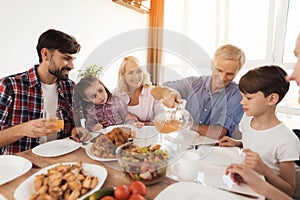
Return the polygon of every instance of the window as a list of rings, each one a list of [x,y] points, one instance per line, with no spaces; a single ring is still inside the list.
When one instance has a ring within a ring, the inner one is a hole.
[[[165,29],[172,30],[177,32],[187,37],[203,48],[211,59],[215,50],[221,44],[231,43],[243,49],[246,55],[247,61],[244,67],[235,79],[237,82],[241,76],[251,68],[268,64],[276,64],[284,67],[288,74],[289,74],[294,66],[296,59],[293,53],[297,36],[300,31],[300,1],[298,0],[198,0],[165,0]],[[165,80],[173,79],[167,75],[172,71],[184,77],[192,75],[201,75],[204,69],[198,69],[203,65],[191,65],[190,61],[182,58],[179,54],[163,53],[164,61],[163,65],[167,66],[164,72]],[[281,105],[294,108],[297,104],[299,87],[292,81],[290,89]],[[186,50],[189,56],[192,52],[187,44],[181,43],[182,48]],[[182,70],[182,66],[186,66],[187,70]],[[209,64],[207,64],[205,69],[209,69]]]
[[[288,5],[288,0],[234,0],[165,0],[165,29],[172,30],[182,34],[186,36],[203,48],[206,53],[212,58],[213,54],[217,47],[223,44],[231,43],[243,49],[246,55],[247,59],[245,66],[247,68],[255,67],[262,64],[269,63],[280,60],[282,53],[278,55],[274,54],[274,48],[281,48],[273,42],[280,37],[283,38],[284,34],[284,30],[274,31],[278,27],[278,23],[283,23],[281,18],[285,15],[276,16],[279,12],[275,9],[282,9],[281,5]],[[180,73],[175,66],[185,64],[178,57],[164,53],[164,65],[170,66],[174,66],[174,70]],[[187,72],[181,76],[188,76]],[[300,9],[294,8],[295,12]],[[298,0],[293,0],[299,4]],[[273,56],[278,56],[277,60]],[[300,18],[293,17],[295,20]],[[195,69],[194,74],[198,71]],[[187,49],[190,47],[183,47]],[[190,72],[194,70],[187,70]],[[294,5],[292,7],[298,7]],[[208,69],[210,66],[206,66]]]
[[[300,11],[299,13],[300,7],[300,1],[298,0],[290,0],[289,3],[288,9],[287,20],[286,30],[284,46],[283,59],[283,63],[295,63],[296,59],[293,53],[295,47],[295,43],[297,36],[300,31],[300,21],[297,19],[300,19]]]
[[[270,10],[269,12],[269,7],[272,7],[268,0],[260,1],[262,0],[231,0],[229,2],[228,9],[225,14],[227,20],[224,29],[224,43],[231,43],[238,46],[244,50],[247,58],[247,60],[271,60],[271,51],[268,51],[271,46],[271,41],[268,39],[272,39],[272,28],[273,20],[269,20]],[[228,27],[228,33],[226,33],[226,27]]]

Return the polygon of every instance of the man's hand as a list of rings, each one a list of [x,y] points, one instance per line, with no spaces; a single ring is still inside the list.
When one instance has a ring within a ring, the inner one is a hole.
[[[162,102],[166,107],[173,108],[176,106],[176,103],[180,103],[179,104],[183,103],[180,95],[177,91],[167,87],[157,86],[151,91],[152,96],[156,99],[161,100],[162,100]]]
[[[71,135],[73,139],[77,142],[85,141],[89,140],[92,136],[87,129],[85,129],[82,127],[74,127],[71,132]]]
[[[55,129],[52,127],[56,127],[56,123],[53,123],[46,119],[40,118],[42,119],[37,119],[26,122],[19,125],[16,125],[20,128],[23,135],[24,136],[30,137],[33,138],[38,138],[42,136],[47,136],[49,135],[58,133],[60,130],[61,129]],[[47,128],[47,127],[51,127],[52,128]]]

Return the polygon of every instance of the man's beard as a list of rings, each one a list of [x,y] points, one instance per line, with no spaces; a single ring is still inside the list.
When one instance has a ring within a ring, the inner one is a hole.
[[[68,74],[65,74],[64,76],[63,71],[66,70],[70,71],[72,69],[67,66],[65,66],[60,69],[57,66],[55,62],[51,59],[50,61],[50,65],[48,69],[49,73],[53,75],[59,79],[64,80],[68,80],[69,78]]]

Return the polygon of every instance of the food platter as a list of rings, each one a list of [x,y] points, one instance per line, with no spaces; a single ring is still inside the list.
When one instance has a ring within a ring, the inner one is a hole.
[[[167,146],[168,146],[176,152],[177,152],[178,157],[191,145],[194,138],[198,135],[195,131],[187,130],[177,131],[172,133],[166,134],[164,134],[163,139],[164,140],[160,141],[159,133],[157,131],[154,126],[145,126],[140,129],[137,128],[132,125],[117,125],[115,126],[111,126],[101,130],[101,134],[106,134],[113,130],[113,129],[118,127],[120,128],[124,127],[132,129],[130,130],[132,131],[136,131],[136,137],[133,139],[135,143],[139,145],[140,146],[145,146],[154,145],[158,143],[161,143]],[[86,154],[92,159],[98,161],[113,161],[118,160],[115,158],[104,158],[104,156],[97,156],[93,153],[92,152],[93,143],[90,142],[85,148]],[[177,158],[173,159],[176,160]]]
[[[102,162],[105,161],[115,161],[118,159],[116,158],[104,158],[98,157],[92,154],[91,149],[91,148],[93,144],[91,143],[89,143],[86,147],[85,149],[86,153],[91,159]]]
[[[108,127],[104,129],[102,129],[100,133],[105,134],[109,133],[111,131],[116,128],[129,128],[130,130],[135,132],[135,136],[134,140],[138,142],[141,145],[145,145],[145,142],[152,143],[156,143],[158,134],[154,127],[152,126],[144,126],[143,128],[139,129],[132,125],[126,125],[128,124],[124,125],[117,125]],[[117,159],[116,157],[112,158],[106,158],[97,156],[93,154],[91,150],[93,145],[94,144],[90,142],[85,148],[86,153],[90,158],[94,160],[103,162],[104,161],[116,161]]]
[[[14,198],[17,200],[30,199],[31,195],[36,192],[34,189],[34,180],[37,175],[43,174],[47,173],[48,170],[60,164],[64,165],[73,164],[79,164],[75,162],[66,162],[64,163],[58,163],[47,167],[40,170],[31,176],[27,179],[20,185],[18,187],[15,191],[14,194]],[[83,168],[87,175],[96,176],[98,179],[98,183],[96,187],[84,195],[79,198],[79,200],[83,199],[91,194],[97,190],[99,190],[103,184],[106,179],[107,175],[107,170],[103,167],[98,165],[85,163],[81,163],[83,164]]]

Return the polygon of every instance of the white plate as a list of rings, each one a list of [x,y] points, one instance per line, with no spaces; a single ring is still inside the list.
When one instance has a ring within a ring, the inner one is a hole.
[[[35,176],[39,175],[40,174],[46,174],[48,170],[49,169],[54,167],[60,164],[61,163],[57,163],[57,164],[52,165],[42,169],[34,174],[23,182],[22,184],[18,186],[14,193],[14,198],[17,200],[30,199],[30,197],[33,193],[37,193],[36,192],[34,188],[34,182]],[[86,174],[98,177],[98,184],[95,188],[79,198],[79,199],[83,199],[91,194],[97,190],[99,190],[103,184],[106,179],[107,175],[107,171],[104,167],[97,165],[93,164],[83,163],[83,168],[86,173]],[[67,163],[62,163],[63,165],[70,164],[78,164],[75,162],[65,162]]]
[[[178,182],[169,186],[159,193],[155,198],[155,200],[179,199],[184,200],[200,200],[198,199],[205,200],[221,199],[224,200],[236,200],[240,199],[239,197],[233,194],[220,190],[210,187],[205,186],[191,182]]]
[[[54,157],[66,154],[76,150],[81,146],[81,144],[76,142],[75,141],[68,138],[64,139],[56,140],[39,145],[32,149],[32,152],[37,155],[45,157]]]
[[[244,154],[240,148],[236,147],[213,147],[205,146],[201,146],[195,151],[200,155],[200,159],[205,162],[209,164],[218,165],[229,165],[232,163],[242,163],[244,159]]]
[[[211,138],[199,135],[199,136],[196,137],[193,144],[196,145],[214,145],[218,143],[218,140],[216,139]]]
[[[1,185],[10,181],[22,175],[31,169],[32,165],[32,163],[28,160],[24,158],[18,156],[10,155],[1,155],[0,158],[0,185]]]
[[[85,150],[87,155],[92,159],[98,161],[102,161],[100,162],[105,161],[115,161],[118,159],[116,158],[104,158],[98,157],[92,154],[91,149],[91,148],[93,144],[94,143],[90,143],[86,146]]]

